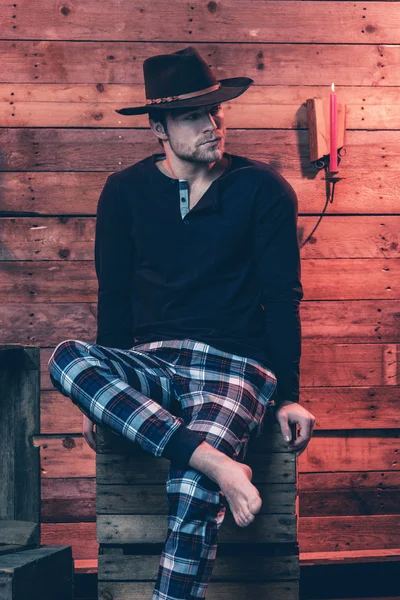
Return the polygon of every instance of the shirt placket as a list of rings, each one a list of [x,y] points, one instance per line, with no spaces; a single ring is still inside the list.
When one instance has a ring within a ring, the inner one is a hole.
[[[183,220],[190,210],[189,201],[189,190],[188,181],[179,179],[179,187],[180,203],[181,217]]]

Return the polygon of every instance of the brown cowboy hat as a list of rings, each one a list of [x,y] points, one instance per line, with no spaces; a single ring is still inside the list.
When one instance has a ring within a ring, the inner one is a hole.
[[[234,98],[242,94],[253,84],[254,80],[248,77],[236,77],[217,80],[208,65],[192,45],[176,52],[158,55],[145,59],[143,64],[146,98],[146,104],[142,106],[123,108],[115,111],[123,115],[132,115],[148,113],[150,108],[165,109],[181,108],[213,104],[218,104]]]

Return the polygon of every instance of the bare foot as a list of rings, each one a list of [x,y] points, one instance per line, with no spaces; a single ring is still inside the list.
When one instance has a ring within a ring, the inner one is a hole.
[[[220,451],[204,440],[194,451],[191,456],[189,462],[189,466],[205,474],[213,481],[217,483],[228,502],[236,523],[241,527],[245,527],[254,521],[256,515],[260,510],[263,502],[257,489],[251,482],[252,474],[252,470],[249,466],[234,460]]]
[[[228,502],[236,523],[241,527],[247,526],[254,521],[256,514],[261,510],[262,502],[258,489],[251,483],[252,473],[252,469],[247,465],[234,461],[227,456],[222,462],[220,472],[217,476],[217,481]]]

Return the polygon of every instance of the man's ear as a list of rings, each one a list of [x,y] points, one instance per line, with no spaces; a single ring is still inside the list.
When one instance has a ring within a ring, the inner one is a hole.
[[[150,117],[149,119],[149,123],[152,130],[156,136],[163,140],[167,140],[167,134],[166,136],[164,128],[162,124],[163,123],[153,121]]]

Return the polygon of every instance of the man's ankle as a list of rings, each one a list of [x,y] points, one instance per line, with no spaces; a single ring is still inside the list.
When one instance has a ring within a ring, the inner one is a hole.
[[[189,462],[189,466],[198,470],[207,475],[209,478],[218,483],[218,477],[222,462],[229,458],[223,453],[215,448],[206,441],[203,441],[195,450],[191,456]]]

